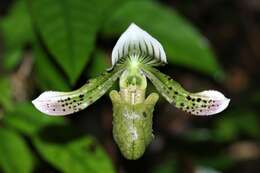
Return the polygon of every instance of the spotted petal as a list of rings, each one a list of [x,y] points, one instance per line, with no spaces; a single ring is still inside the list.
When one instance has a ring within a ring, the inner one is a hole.
[[[106,72],[99,76],[93,79],[91,79],[84,85],[80,88],[74,91],[70,92],[48,91],[42,93],[39,97],[32,101],[32,102],[37,109],[45,114],[57,116],[71,114],[79,111],[85,108],[97,100],[106,93],[108,89],[109,89],[122,73],[122,69],[118,67],[109,72]]]
[[[149,78],[156,88],[166,100],[182,110],[195,115],[211,115],[219,113],[226,109],[229,104],[230,100],[230,99],[226,98],[223,94],[218,91],[213,90],[209,90],[196,93],[191,93],[187,91],[178,83],[172,79],[168,76],[160,72],[154,68],[152,67],[144,66],[143,70],[146,76]]]
[[[132,23],[127,29],[120,37],[112,51],[112,66],[113,66],[121,59],[127,56],[132,53],[137,53],[143,56],[148,56],[155,59],[160,62],[163,63],[167,63],[166,55],[162,46],[159,42],[145,31],[140,28],[136,24]]]

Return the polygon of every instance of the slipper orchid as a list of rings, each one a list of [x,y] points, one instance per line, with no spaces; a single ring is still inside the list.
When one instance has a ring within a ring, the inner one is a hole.
[[[211,115],[216,114],[222,111],[228,106],[230,99],[226,98],[223,94],[218,91],[212,90],[208,90],[196,93],[191,93],[187,91],[178,83],[166,75],[157,70],[156,67],[167,63],[166,55],[161,43],[136,25],[132,23],[125,32],[121,35],[112,52],[112,67],[99,76],[90,80],[80,88],[71,92],[66,92],[48,91],[43,93],[32,102],[37,109],[45,114],[57,116],[71,114],[80,111],[96,101],[110,89],[115,81],[119,78],[120,92],[114,90],[109,93],[113,104],[113,136],[120,149],[122,154],[128,159],[137,159],[142,156],[147,146],[153,138],[152,129],[152,120],[154,107],[159,97],[158,93],[152,93],[146,98],[147,78],[150,80],[160,94],[171,104],[184,111],[194,115]]]

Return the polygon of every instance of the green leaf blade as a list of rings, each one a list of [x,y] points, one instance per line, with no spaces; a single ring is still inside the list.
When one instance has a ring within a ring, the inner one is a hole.
[[[61,143],[49,142],[40,138],[34,138],[34,144],[44,159],[61,171],[65,173],[72,173],[70,172],[81,173],[89,172],[96,173],[104,173],[102,172],[111,173],[115,173],[114,169],[109,159],[101,147],[95,143],[91,137],[80,137],[82,138],[72,140],[67,143]],[[94,144],[95,150],[91,149]]]
[[[95,1],[69,0],[62,1],[62,0],[55,1],[49,0],[38,0],[31,3],[32,16],[41,35],[47,47],[55,59],[67,74],[72,84],[76,81],[85,66],[89,60],[90,54],[94,46],[95,39],[97,30],[99,23],[99,11],[94,11],[97,6]]]
[[[14,110],[10,111],[7,112],[2,121],[3,121],[4,125],[8,126],[8,127],[16,130],[28,136],[32,136],[38,133],[40,129],[46,126],[53,125],[61,125],[65,124],[65,122],[63,118],[55,117],[49,117],[41,113],[35,109],[31,103],[20,103],[22,104],[17,104]]]
[[[11,82],[8,78],[2,77],[0,75],[0,108],[2,107],[6,110],[11,110],[13,107],[12,95],[11,88]]]
[[[224,74],[222,69],[217,62],[215,57],[206,39],[193,27],[184,19],[176,13],[176,12],[158,4],[150,1],[135,1],[124,4],[119,10],[114,12],[109,20],[107,20],[103,29],[103,34],[108,37],[117,36],[122,33],[127,26],[134,21],[138,25],[139,25],[149,33],[161,42],[165,49],[169,63],[184,66],[196,70],[213,77],[217,77],[221,78]]]
[[[3,57],[4,57],[3,64],[4,68],[8,69],[6,70],[11,70],[15,68],[20,62],[23,57],[22,55],[23,51],[23,48],[28,44],[34,41],[34,37],[33,29],[30,16],[28,10],[26,2],[26,0],[19,0],[15,3],[14,3],[6,17],[2,19],[0,19],[0,31],[3,37],[5,49]]]
[[[34,165],[33,164],[33,158],[30,151],[25,142],[23,138],[22,138],[16,133],[12,131],[7,129],[1,128],[0,131],[0,166],[4,171],[6,173],[31,173],[33,170]]]
[[[38,46],[36,46],[34,51],[35,61],[36,80],[38,85],[39,85],[42,90],[52,89],[53,90],[59,90],[68,91],[70,88],[64,77],[61,73],[55,66],[53,62],[47,56],[42,49]]]

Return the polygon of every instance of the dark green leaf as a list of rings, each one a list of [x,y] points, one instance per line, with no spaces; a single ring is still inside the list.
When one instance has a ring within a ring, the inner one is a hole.
[[[38,84],[41,88],[43,90],[55,90],[68,91],[69,89],[69,87],[61,73],[53,63],[47,56],[44,52],[40,47],[37,47],[36,46],[34,56],[35,54],[35,63],[36,79]]]
[[[212,76],[223,77],[223,72],[219,65],[216,61],[215,57],[210,48],[206,39],[189,23],[177,13],[173,10],[151,1],[133,1],[126,4],[119,9],[114,12],[108,19],[103,29],[103,34],[108,37],[116,36],[118,37],[127,27],[130,23],[134,22],[145,30],[151,34],[161,42],[165,49],[168,59],[169,63],[171,63],[185,66]]]
[[[95,77],[102,73],[103,72],[110,67],[109,62],[109,56],[104,52],[100,50],[96,50],[94,55],[93,58],[91,65],[90,72],[89,70],[90,77]]]
[[[33,158],[30,151],[25,142],[23,138],[22,138],[16,133],[10,130],[5,129],[0,127],[0,166],[4,171],[6,173],[31,173],[33,170]]]
[[[14,68],[20,61],[22,57],[22,49],[27,45],[25,44],[31,43],[34,39],[34,34],[33,34],[31,22],[27,7],[26,1],[24,0],[19,0],[15,2],[10,10],[8,15],[4,19],[0,21],[0,29],[3,35],[5,46],[4,60],[4,64],[5,68],[10,69]]]
[[[114,169],[109,159],[103,150],[99,145],[95,143],[93,139],[89,137],[83,137],[78,139],[72,140],[67,143],[56,143],[40,139],[41,138],[35,138],[34,143],[38,150],[45,160],[46,160],[51,164],[61,171],[65,173],[84,173],[88,172],[95,173],[115,173]]]
[[[214,139],[217,141],[222,142],[234,140],[238,138],[241,134],[249,136],[255,138],[259,138],[260,134],[260,130],[259,121],[257,117],[257,113],[253,112],[254,111],[240,110],[234,110],[232,111],[227,113],[223,115],[223,118],[219,119],[216,124],[216,128],[214,130]]]
[[[234,164],[234,160],[229,156],[225,153],[216,153],[215,155],[211,155],[207,157],[200,157],[193,159],[196,161],[197,165],[202,165],[216,169],[220,170],[224,170],[229,168]]]
[[[165,162],[158,166],[153,169],[153,173],[175,173],[179,172],[178,169],[177,164],[175,160],[169,160]]]
[[[250,100],[251,101],[256,104],[259,105],[260,103],[260,90],[256,90],[255,92],[254,90],[252,95],[251,93]]]
[[[239,129],[236,124],[232,119],[225,117],[226,118],[221,118],[216,124],[217,127],[216,128],[214,132],[214,136],[215,136],[214,140],[220,142],[224,142],[231,141],[237,138],[239,134]]]
[[[99,6],[102,2],[99,0],[91,0],[87,1],[83,0],[38,0],[36,1],[31,1],[32,16],[41,35],[47,47],[56,60],[61,66],[69,77],[71,83],[75,82],[79,76],[89,59],[91,51],[93,50],[97,31],[99,27],[101,19],[101,12],[102,14],[104,3],[101,7]]]
[[[99,49],[95,51],[90,69],[88,72],[89,75],[87,76],[91,78],[96,77],[105,71],[109,68],[111,67],[110,58],[110,54],[107,53]],[[116,81],[106,94],[108,94],[113,90],[118,90],[118,83],[117,85]]]
[[[10,70],[14,69],[22,60],[23,56],[23,52],[22,45],[14,48],[12,48],[8,49],[8,48],[5,50],[4,55],[3,65],[5,69]]]
[[[11,110],[12,108],[13,103],[12,102],[12,98],[11,87],[10,80],[6,78],[0,77],[0,107],[2,107],[7,110]]]
[[[48,125],[57,124],[63,124],[65,123],[63,118],[61,117],[50,117],[42,113],[40,113],[36,108],[35,109],[31,103],[24,103],[20,104],[17,104],[14,110],[7,113],[4,117],[3,121],[5,125],[14,129],[16,129],[25,134],[29,136],[31,136],[37,133],[42,128]]]
[[[188,131],[183,134],[184,139],[192,142],[197,142],[208,141],[212,140],[213,137],[211,131],[205,128],[206,129],[200,128],[196,128],[192,129]]]
[[[41,155],[45,159],[51,164],[55,167],[63,172],[68,173],[74,172],[75,173],[91,172],[95,173],[104,172],[110,173],[114,171],[113,167],[109,159],[105,153],[99,145],[95,143],[91,137],[82,137],[70,127],[68,131],[68,125],[62,117],[50,117],[41,113],[34,108],[30,103],[26,103],[17,105],[15,110],[7,114],[3,119],[4,125],[9,127],[20,131],[28,136],[32,139],[34,144]]]

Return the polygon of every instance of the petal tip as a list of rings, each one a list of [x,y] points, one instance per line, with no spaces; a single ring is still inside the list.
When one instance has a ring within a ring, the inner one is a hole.
[[[223,98],[221,105],[220,103],[220,106],[218,110],[216,113],[219,113],[225,110],[228,106],[230,102],[230,99],[225,97],[224,96],[224,100]]]
[[[128,29],[142,29],[138,26],[133,22],[129,25]]]
[[[56,116],[61,115],[65,115],[69,113],[65,112],[58,111],[57,106],[57,98],[54,97],[57,97],[59,94],[59,92],[47,91],[45,92],[44,92],[36,98],[37,99],[32,100],[32,103],[36,109],[43,113],[47,115]]]
[[[43,107],[40,100],[40,96],[39,95],[36,99],[32,100],[32,103],[36,109],[43,113],[47,114],[46,111],[44,111]]]
[[[230,99],[224,96],[221,92],[214,90],[207,90],[209,91],[204,91],[197,94],[199,96],[200,96],[205,99],[208,100],[208,106],[207,104],[206,109],[204,109],[196,115],[204,115],[204,116],[217,114],[225,110],[228,106],[230,102]]]

